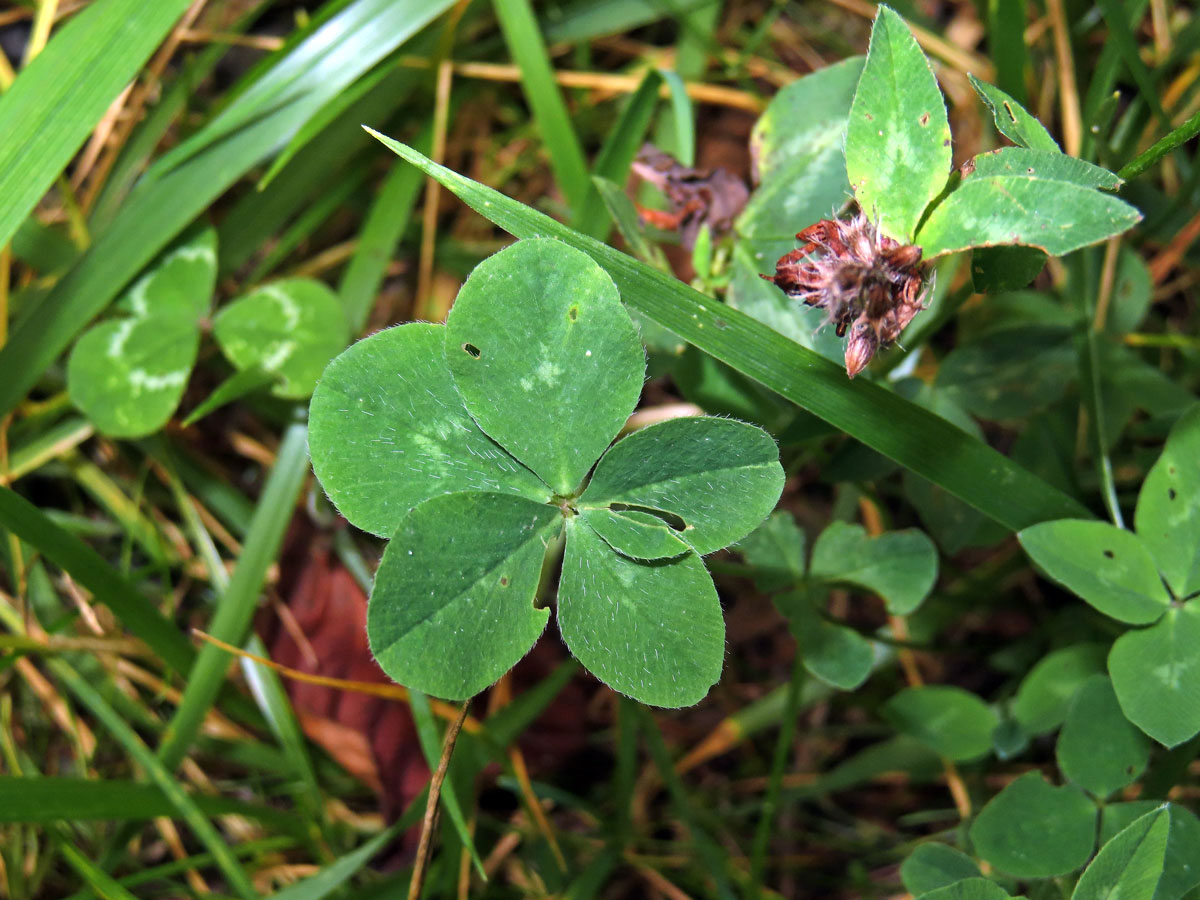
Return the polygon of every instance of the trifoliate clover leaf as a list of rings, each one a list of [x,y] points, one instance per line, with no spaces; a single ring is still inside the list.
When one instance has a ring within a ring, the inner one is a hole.
[[[214,336],[223,353],[239,371],[256,369],[276,377],[273,393],[281,397],[295,399],[307,397],[312,391],[322,371],[332,358],[343,349],[349,337],[349,325],[337,296],[323,283],[307,278],[290,278],[267,284],[223,307],[213,322]]]
[[[115,305],[126,316],[101,322],[83,334],[77,342],[68,361],[68,390],[73,403],[87,415],[101,432],[116,437],[138,437],[156,431],[166,423],[179,404],[198,353],[201,320],[208,314],[216,282],[216,234],[211,228],[190,232],[134,283]]]
[[[770,512],[782,489],[783,475],[774,441],[757,427],[729,420],[702,418],[669,421],[635,433],[604,452],[635,406],[646,364],[632,323],[607,275],[588,256],[556,241],[537,239],[518,243],[481,264],[464,285],[446,326],[411,324],[389,329],[354,345],[329,365],[314,394],[310,409],[310,447],[315,471],[335,504],[356,526],[392,538],[377,573],[368,611],[368,637],[381,667],[399,682],[448,699],[467,698],[495,681],[533,645],[549,616],[536,588],[565,528],[566,556],[557,597],[559,629],[574,654],[605,683],[644,702],[670,707],[698,702],[719,676],[724,652],[724,627],[714,587],[699,557],[747,534]]]

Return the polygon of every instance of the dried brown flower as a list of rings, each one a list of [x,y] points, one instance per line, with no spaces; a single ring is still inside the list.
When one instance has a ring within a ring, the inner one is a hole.
[[[826,219],[809,226],[796,235],[805,244],[779,259],[774,276],[761,276],[780,287],[786,295],[827,311],[826,322],[834,323],[839,338],[849,333],[845,357],[847,372],[851,379],[863,369],[878,351],[890,345],[923,307],[925,279],[920,247],[902,244],[883,234],[869,218],[861,213],[849,219]]]
[[[714,237],[720,237],[732,228],[732,223],[745,206],[750,193],[742,179],[720,167],[711,171],[685,167],[674,158],[647,143],[641,148],[632,166],[634,173],[654,185],[664,193],[671,207],[669,212],[638,207],[642,219],[660,229],[679,232],[682,245],[689,250],[693,247],[702,226],[708,223]]]

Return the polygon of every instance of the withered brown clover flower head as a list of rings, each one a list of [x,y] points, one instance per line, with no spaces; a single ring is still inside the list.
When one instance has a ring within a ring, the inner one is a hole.
[[[851,379],[866,366],[878,350],[889,346],[924,306],[925,275],[920,247],[902,244],[883,234],[867,216],[861,213],[849,219],[826,219],[809,226],[796,235],[804,244],[779,259],[774,276],[762,275],[782,289],[786,295],[827,311],[825,323],[834,322],[838,337],[848,335],[845,356],[847,372]]]
[[[682,246],[688,250],[693,249],[702,226],[708,224],[714,238],[718,238],[730,231],[734,221],[744,208],[749,198],[749,190],[741,179],[724,169],[704,170],[684,166],[673,157],[646,143],[639,152],[632,165],[633,172],[662,191],[671,207],[670,212],[637,207],[642,220],[660,229],[679,232]]]

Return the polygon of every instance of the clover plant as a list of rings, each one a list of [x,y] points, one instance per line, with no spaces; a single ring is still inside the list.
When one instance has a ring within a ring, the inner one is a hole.
[[[445,325],[410,323],[382,331],[355,344],[328,365],[310,406],[310,449],[315,472],[335,505],[354,525],[390,540],[379,564],[368,607],[368,638],[382,669],[402,684],[445,698],[464,699],[491,685],[528,651],[549,621],[549,598],[540,587],[565,536],[556,605],[558,627],[570,651],[595,675],[618,691],[649,704],[674,707],[698,702],[719,677],[724,654],[724,625],[717,594],[701,558],[745,536],[771,511],[781,493],[783,476],[774,440],[757,426],[715,417],[679,418],[634,431],[609,448],[638,402],[647,365],[637,332],[608,274],[585,254],[550,238],[518,241],[477,266],[459,292]]]
[[[1156,465],[1149,472],[1138,496],[1134,533],[1100,521],[1060,520],[1033,525],[1017,535],[1028,556],[1041,570],[1103,614],[1133,628],[1118,637],[1108,656],[1108,669],[1121,710],[1132,723],[1161,744],[1172,748],[1200,733],[1200,462],[1200,409],[1195,409],[1177,422]]]
[[[79,337],[68,362],[68,386],[71,399],[103,433],[116,437],[139,437],[163,428],[178,406],[199,353],[201,333],[208,328],[217,271],[216,234],[212,228],[194,229],[160,257],[118,300],[117,309],[126,315],[99,323]],[[349,335],[348,322],[334,293],[322,283],[306,278],[288,278],[264,285],[221,308],[210,324],[219,347],[238,373],[213,395],[224,403],[265,383],[277,396],[295,399],[309,396],[324,365],[344,347]],[[211,397],[201,411],[213,409]]]
[[[812,675],[841,690],[855,690],[868,678],[881,652],[879,647],[858,631],[829,617],[825,609],[830,589],[836,586],[860,587],[881,597],[891,615],[908,615],[916,611],[929,594],[937,578],[937,552],[930,538],[917,529],[905,529],[870,538],[861,526],[838,521],[831,523],[815,540],[810,564],[805,563],[805,536],[789,512],[777,512],[738,544],[738,549],[755,570],[756,585],[762,590],[773,592],[776,605],[784,615],[799,646],[803,665]]]

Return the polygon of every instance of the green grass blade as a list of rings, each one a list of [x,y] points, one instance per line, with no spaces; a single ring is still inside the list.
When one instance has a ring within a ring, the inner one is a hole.
[[[110,876],[83,855],[70,844],[63,842],[59,848],[70,866],[80,875],[103,900],[138,900],[135,896]]]
[[[1029,105],[1025,83],[1025,73],[1029,64],[1029,55],[1024,36],[1027,14],[1025,0],[987,0],[987,32],[991,58],[996,68],[996,85],[1023,106]]]
[[[61,456],[64,452],[75,448],[93,435],[95,431],[94,426],[84,418],[72,416],[47,428],[38,430],[33,436],[22,442],[15,442],[10,450],[8,474],[9,484],[14,483],[22,477]]]
[[[269,567],[276,559],[302,483],[308,471],[307,428],[295,423],[287,429],[253,517],[243,550],[227,589],[222,594],[207,631],[216,638],[237,645],[241,644],[258,605],[258,598]],[[221,686],[231,659],[229,653],[207,643],[199,654],[176,712],[167,727],[158,757],[168,769],[174,769],[186,754]]]
[[[658,103],[658,92],[664,76],[656,70],[649,70],[638,88],[630,97],[618,121],[610,131],[594,162],[593,178],[624,185],[628,177],[632,162],[643,142]],[[605,196],[603,185],[594,181],[595,190],[589,195],[584,209],[578,218],[579,230],[600,239],[606,238],[610,230],[609,220],[611,204]]]
[[[123,146],[115,164],[92,209],[88,222],[93,234],[99,233],[111,223],[139,175],[143,172],[167,131],[188,105],[189,100],[230,48],[224,44],[213,44],[185,63],[174,80],[165,85],[163,95],[151,107]],[[229,34],[241,34],[271,0],[255,0],[245,12],[222,30]]]
[[[284,260],[337,212],[348,199],[362,187],[369,173],[366,167],[359,165],[349,165],[324,191],[309,189],[309,195],[299,216],[273,242],[244,280],[244,284],[256,284],[271,275]]]
[[[0,195],[0,246],[6,245],[21,223],[73,157],[114,100],[137,73],[189,4],[191,0],[161,0],[148,4],[141,0],[97,0],[62,27],[33,62],[25,68],[0,99]]]
[[[1185,122],[1158,141],[1119,170],[1118,177],[1128,181],[1142,174],[1160,159],[1200,133],[1200,110]]]
[[[265,174],[258,180],[257,191],[263,191],[296,155],[348,109],[377,87],[394,72],[390,65],[384,63],[365,76],[347,90],[335,97],[317,112],[298,130],[289,143],[274,159]]]
[[[755,896],[761,897],[761,886],[764,880],[768,846],[777,815],[784,773],[791,756],[803,685],[808,678],[803,665],[803,653],[797,653],[787,691],[786,702],[779,735],[776,741],[769,774],[767,790],[759,820],[755,830],[751,852],[750,883],[755,886]]]
[[[391,170],[374,199],[359,234],[355,251],[341,278],[338,292],[354,335],[359,334],[364,328],[391,259],[409,221],[424,180],[420,170],[398,164]],[[418,147],[428,146],[429,132],[428,127],[416,141]]]
[[[594,162],[593,175],[606,179],[622,186],[627,179],[632,162],[643,142],[658,103],[660,89],[665,75],[657,70],[649,70],[636,90],[629,98],[620,116],[602,146]]]
[[[401,819],[363,845],[324,867],[317,873],[272,895],[272,900],[321,900],[342,885],[360,870],[393,839],[411,824],[406,819]]]
[[[676,72],[663,71],[662,75],[669,88],[671,104],[671,123],[673,127],[673,139],[674,155],[685,166],[693,166],[695,161],[695,138],[693,108],[683,80]]]
[[[176,561],[171,548],[153,520],[143,513],[136,502],[98,466],[76,451],[71,451],[62,455],[62,461],[78,485],[85,491],[120,524],[129,539],[136,543],[155,565],[164,568]]]
[[[281,678],[274,670],[252,660],[244,658],[240,660],[243,673],[258,705],[278,741],[283,753],[299,783],[293,792],[298,805],[310,819],[319,819],[323,814],[321,803],[322,794],[308,753],[304,735]],[[269,658],[269,652],[257,635],[252,635],[244,649],[256,655]]]
[[[196,653],[176,626],[164,617],[136,587],[121,575],[89,546],[54,523],[42,512],[10,489],[0,487],[0,524],[38,550],[48,559],[68,573],[98,600],[106,605],[130,632],[145,642],[168,665],[180,672],[188,672]]]
[[[324,107],[403,43],[451,7],[453,0],[355,0],[333,15],[282,56],[261,77],[257,77],[212,122],[157,162],[150,176],[171,170],[219,141],[283,107],[300,105],[306,113],[292,130],[279,134],[271,150],[283,149],[313,116],[318,116]]]
[[[164,880],[183,873],[190,869],[197,869],[212,865],[213,861],[211,854],[205,853],[197,853],[160,865],[142,869],[134,874],[123,876],[118,881],[123,887],[128,888]],[[296,844],[295,839],[287,836],[275,836],[241,843],[232,848],[237,857],[250,857],[291,850]],[[93,900],[94,896],[90,890],[86,889],[68,896],[62,900]],[[184,896],[187,891],[181,887],[177,889],[177,895]]]
[[[118,779],[90,779],[46,776],[34,778],[0,775],[0,823],[46,824],[61,821],[137,821],[173,815],[177,810],[157,785]],[[295,815],[272,807],[241,802],[228,797],[197,795],[193,799],[199,810],[207,816],[237,815],[261,821],[273,828],[293,832],[297,831]]]
[[[237,895],[245,900],[257,900],[258,895],[248,876],[216,829],[170,772],[119,714],[108,704],[97,690],[62,659],[49,660],[48,665],[55,675],[104,726],[168,799],[177,814],[188,826],[196,837],[213,856],[216,863]]]
[[[554,77],[554,72],[534,14],[528,0],[494,0],[493,5],[511,55],[521,71],[523,88],[542,137],[560,188],[576,219],[582,214],[592,189],[583,152],[567,109]]]
[[[556,11],[556,15],[545,26],[545,39],[552,44],[589,42],[595,38],[628,31],[681,13],[696,6],[707,4],[711,0],[674,0],[668,3],[661,0],[606,0],[602,4],[592,0],[574,0]]]
[[[626,303],[705,352],[934,483],[1014,531],[1044,520],[1092,515],[1076,501],[949,422],[863,378],[850,382],[841,368],[756,321],[599,242],[578,233],[548,217],[433,162],[404,145],[376,133],[383,144],[430,175],[487,218],[516,237],[552,236],[588,253],[612,275]]]
[[[80,250],[61,229],[41,224],[36,218],[29,217],[17,229],[12,239],[12,251],[14,258],[22,261],[42,274],[55,274],[68,268],[78,256]]]
[[[1170,118],[1163,107],[1154,78],[1140,56],[1136,39],[1130,26],[1125,5],[1121,0],[1099,0],[1098,4],[1108,26],[1108,40],[1115,44],[1118,51],[1141,95],[1159,121],[1165,128],[1170,129],[1171,125]]]

